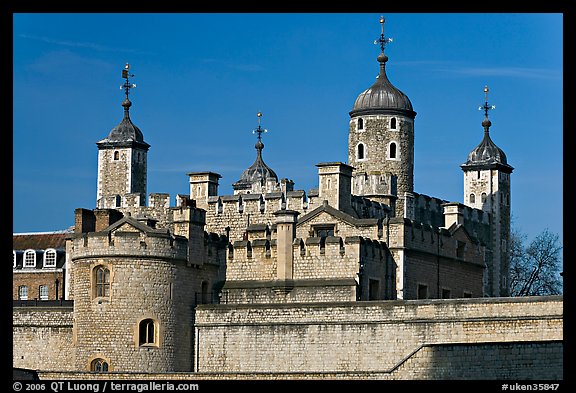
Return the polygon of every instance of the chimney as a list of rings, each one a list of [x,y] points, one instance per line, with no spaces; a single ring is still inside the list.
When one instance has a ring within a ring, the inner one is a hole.
[[[445,228],[450,228],[454,224],[459,225],[463,225],[464,223],[463,211],[465,206],[462,204],[455,202],[448,203],[442,204],[445,224],[444,225]]]
[[[277,272],[276,279],[281,280],[291,280],[293,277],[293,247],[292,245],[295,238],[297,218],[299,212],[291,210],[280,210],[273,213],[276,217],[277,245]]]

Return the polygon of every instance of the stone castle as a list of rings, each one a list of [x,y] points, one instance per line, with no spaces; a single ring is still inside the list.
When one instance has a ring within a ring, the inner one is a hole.
[[[461,166],[464,176],[464,203],[452,202],[413,192],[415,113],[410,99],[390,82],[386,73],[384,22],[382,17],[378,76],[373,85],[358,95],[349,114],[348,162],[318,162],[318,188],[307,191],[294,189],[294,181],[279,176],[264,162],[261,117],[258,112],[256,159],[233,185],[233,195],[218,195],[220,174],[209,171],[189,173],[190,194],[176,196],[172,206],[169,194],[147,193],[147,156],[150,146],[131,118],[129,65],[122,72],[125,94],[123,120],[98,142],[98,179],[95,209],[76,208],[73,232],[65,234],[65,259],[60,264],[60,291],[56,288],[56,299],[65,300],[47,307],[14,302],[14,366],[43,371],[46,378],[90,378],[102,372],[122,377],[183,378],[235,378],[299,377],[434,378],[469,376],[479,354],[495,367],[481,367],[489,377],[562,377],[562,297],[509,299],[508,248],[510,233],[510,179],[512,170],[503,151],[491,140],[487,87],[482,139]],[[19,284],[13,291],[17,300],[29,271],[27,250],[14,250],[13,268]],[[437,359],[445,350],[462,366],[455,371]],[[514,366],[519,354],[525,356],[523,369]]]

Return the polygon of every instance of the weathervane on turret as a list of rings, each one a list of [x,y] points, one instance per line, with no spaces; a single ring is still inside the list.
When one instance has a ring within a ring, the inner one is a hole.
[[[262,114],[260,111],[257,113],[258,119],[258,128],[254,130],[253,131],[254,134],[258,133],[258,141],[261,141],[261,134],[264,133],[268,132],[268,130],[266,129],[261,128],[261,120]]]
[[[485,134],[488,134],[489,130],[490,125],[491,127],[491,122],[488,118],[488,111],[491,110],[495,109],[497,107],[494,105],[489,105],[488,102],[488,94],[489,90],[488,86],[485,86],[484,90],[485,94],[485,101],[484,105],[479,107],[478,109],[480,110],[484,110],[485,117],[482,123],[483,129],[484,127]]]
[[[489,90],[488,86],[486,86],[484,87],[485,97],[485,101],[484,105],[479,107],[478,109],[480,110],[484,110],[486,120],[487,118],[488,120],[488,111],[491,110],[496,109],[496,106],[494,105],[489,105],[488,102],[488,94]]]
[[[130,79],[128,78],[134,77],[134,75],[129,73],[130,66],[127,62],[122,71],[122,78],[126,81],[120,86],[120,90],[124,89],[125,95],[126,97],[125,102],[130,102],[128,96],[129,98],[130,89],[135,88],[136,88],[136,84],[132,83],[130,83]]]
[[[375,40],[373,44],[378,45],[379,43],[381,50],[383,54],[385,49],[386,44],[393,42],[393,38],[385,38],[384,33],[384,25],[385,19],[382,15],[380,18],[381,30],[381,34],[379,38],[380,39]]]

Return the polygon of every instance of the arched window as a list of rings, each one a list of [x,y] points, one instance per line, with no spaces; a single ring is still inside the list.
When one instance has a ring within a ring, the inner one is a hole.
[[[363,118],[358,118],[357,125],[358,125],[357,128],[359,130],[363,130],[364,128],[364,123]]]
[[[95,279],[95,297],[108,297],[110,294],[110,270],[103,266],[99,266],[94,269]]]
[[[24,256],[24,262],[23,267],[26,268],[32,268],[36,267],[36,252],[30,249],[25,251]]]
[[[139,327],[139,346],[152,345],[157,345],[156,336],[156,325],[154,319],[145,319],[140,322]]]
[[[360,143],[357,147],[357,159],[360,160],[364,159],[365,157],[364,144]]]
[[[397,157],[397,147],[395,142],[391,142],[389,146],[389,158],[392,159],[396,159]]]
[[[90,371],[97,372],[108,372],[108,363],[103,359],[99,358],[92,360],[90,367]]]
[[[485,203],[487,198],[487,194],[486,193],[482,193],[481,196],[481,202],[484,203]]]
[[[44,259],[43,263],[44,267],[56,267],[56,250],[52,249],[47,249],[44,253]]]
[[[471,193],[473,194],[470,194],[469,198],[469,202],[471,203],[475,203],[475,194]]]
[[[392,129],[396,129],[397,127],[397,119],[394,117],[392,117],[390,121],[390,128]]]
[[[117,151],[115,151],[113,157],[114,160],[119,160],[119,152]]]

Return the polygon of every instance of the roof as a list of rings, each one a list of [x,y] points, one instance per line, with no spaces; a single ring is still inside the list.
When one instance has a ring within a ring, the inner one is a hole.
[[[65,249],[65,243],[66,239],[72,232],[67,230],[65,231],[29,233],[17,233],[13,234],[13,250],[25,250],[29,249],[38,250],[45,250],[50,248],[59,249]]]
[[[255,146],[257,153],[257,157],[254,163],[242,173],[239,180],[233,184],[233,188],[236,190],[250,189],[252,184],[259,183],[263,186],[268,180],[272,180],[278,183],[278,178],[275,172],[268,166],[264,162],[262,158],[262,152],[264,145],[259,139]]]
[[[122,120],[118,125],[114,127],[106,138],[96,143],[100,147],[105,147],[110,145],[115,146],[133,146],[135,145],[146,150],[151,146],[144,141],[143,135],[140,129],[132,123],[129,114],[129,108],[131,104],[130,100],[125,100],[122,104],[124,107],[124,116]]]
[[[386,74],[385,67],[385,63],[389,58],[382,53],[377,57],[380,64],[380,72],[376,80],[372,86],[364,91],[358,96],[350,113],[350,116],[356,116],[360,115],[381,113],[386,114],[402,114],[414,118],[416,114],[413,110],[411,102],[407,96],[401,91],[391,84]]]
[[[488,119],[485,119],[482,124],[484,127],[484,136],[480,144],[473,149],[469,154],[466,162],[460,166],[463,169],[485,169],[495,167],[504,171],[504,172],[511,173],[513,169],[507,162],[507,158],[503,150],[502,150],[490,139],[489,130],[491,123]]]

